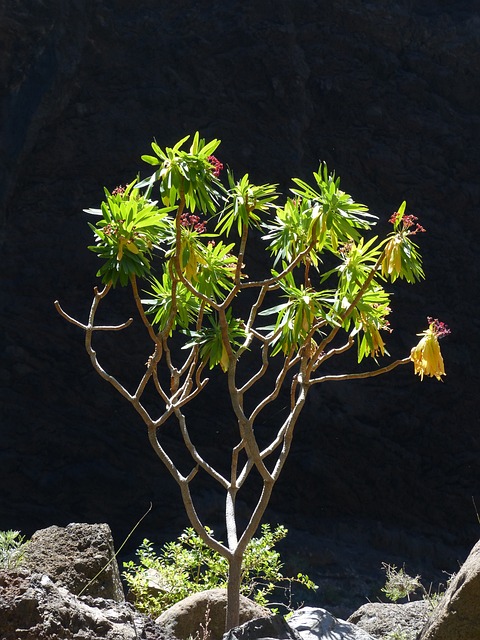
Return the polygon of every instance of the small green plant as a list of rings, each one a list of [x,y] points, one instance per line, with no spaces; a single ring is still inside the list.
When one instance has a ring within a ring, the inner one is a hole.
[[[416,632],[409,630],[395,630],[388,633],[384,640],[415,640],[417,636]]]
[[[407,574],[404,568],[399,569],[394,565],[390,565],[386,563],[382,563],[382,566],[386,573],[386,581],[385,586],[381,589],[389,600],[396,602],[401,599],[410,597],[417,589],[422,588],[420,581],[420,576],[413,577]]]
[[[11,530],[6,531],[0,531],[0,568],[7,569],[7,570],[16,568],[20,565],[23,559],[26,544],[24,536],[21,536],[19,531]]]
[[[404,568],[398,569],[395,565],[391,565],[386,563],[381,564],[386,573],[386,581],[385,586],[381,589],[385,594],[387,598],[393,602],[406,598],[410,600],[410,596],[416,591],[420,589],[423,599],[428,602],[430,609],[436,608],[443,596],[443,592],[432,592],[431,587],[427,590],[421,582],[421,576],[418,575],[413,577],[406,573]]]
[[[208,589],[228,587],[228,561],[208,546],[192,528],[187,528],[179,537],[177,541],[166,543],[158,556],[155,552],[152,543],[146,538],[137,551],[138,565],[133,561],[125,562],[123,575],[129,587],[131,595],[137,609],[154,617],[175,603],[193,593]],[[298,583],[309,589],[316,589],[315,585],[307,576],[300,573],[294,578],[287,578],[281,573],[282,565],[279,553],[272,548],[287,535],[287,529],[280,525],[273,529],[267,523],[261,526],[261,536],[251,540],[247,546],[242,565],[240,592],[263,606],[269,606],[269,598],[276,588],[283,588],[287,595],[287,602],[284,606],[291,608],[292,604],[291,583]]]

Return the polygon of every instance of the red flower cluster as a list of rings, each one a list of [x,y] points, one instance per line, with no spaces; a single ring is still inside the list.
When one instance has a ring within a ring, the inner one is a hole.
[[[411,235],[415,234],[418,232],[426,232],[425,228],[417,223],[418,218],[413,215],[404,215],[401,220],[403,227],[402,231],[407,231]],[[399,215],[397,211],[390,217],[389,222],[395,224]]]
[[[180,224],[184,227],[188,227],[200,234],[206,232],[206,223],[201,220],[199,216],[192,214],[188,212],[183,212],[180,218]]]
[[[428,320],[430,330],[434,333],[437,338],[441,338],[451,333],[451,331],[447,324],[431,317],[427,317],[427,322]]]
[[[219,177],[220,173],[223,168],[223,164],[213,155],[210,155],[208,158],[209,163],[212,165],[212,172],[215,177]]]

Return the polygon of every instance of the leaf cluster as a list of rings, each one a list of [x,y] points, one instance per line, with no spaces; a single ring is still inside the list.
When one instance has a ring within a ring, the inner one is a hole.
[[[293,178],[292,194],[283,205],[277,205],[277,184],[254,185],[246,173],[239,181],[228,169],[226,187],[219,180],[215,153],[220,140],[204,141],[197,132],[188,148],[186,137],[173,146],[163,149],[154,141],[151,146],[155,155],[144,155],[143,160],[157,168],[152,175],[140,182],[134,180],[122,193],[105,191],[106,198],[99,210],[87,210],[100,216],[99,223],[91,226],[97,243],[89,248],[104,261],[97,274],[105,284],[125,286],[135,278],[140,278],[146,287],[142,302],[150,323],[161,336],[170,336],[175,329],[185,333],[185,348],[193,349],[210,368],[219,365],[226,373],[255,339],[272,356],[313,358],[310,374],[315,371],[324,346],[341,330],[357,343],[358,359],[388,355],[383,336],[389,330],[390,296],[384,284],[402,277],[411,283],[423,277],[420,255],[411,238],[412,232],[403,202],[396,214],[393,232],[384,240],[367,235],[377,219],[340,187],[340,180],[323,162],[313,176],[314,186],[299,178]],[[267,252],[271,256],[270,277],[256,282],[245,271],[247,243],[251,229],[259,229]],[[258,301],[247,316],[238,301],[247,289],[258,291]],[[274,316],[270,325],[260,328],[257,323],[261,316]],[[161,203],[151,199],[156,192]]]
[[[95,237],[96,244],[88,248],[105,261],[97,273],[104,283],[127,285],[133,275],[144,279],[150,272],[153,249],[161,243],[169,228],[168,221],[168,214],[173,209],[168,207],[158,208],[157,203],[141,195],[133,182],[125,190],[120,189],[114,194],[105,189],[105,199],[102,203],[100,210],[89,209],[85,211],[101,218],[95,226],[89,223]]]
[[[207,143],[196,132],[189,150],[182,149],[183,145],[188,141],[190,136],[186,136],[172,147],[163,149],[155,141],[150,145],[155,155],[144,154],[141,159],[151,165],[160,167],[151,176],[139,184],[139,188],[148,187],[147,194],[151,192],[155,183],[159,182],[160,196],[164,206],[176,206],[181,198],[185,199],[186,206],[193,213],[197,208],[204,213],[213,213],[216,209],[219,195],[218,191],[219,183],[214,174],[211,157],[221,142],[215,139]]]

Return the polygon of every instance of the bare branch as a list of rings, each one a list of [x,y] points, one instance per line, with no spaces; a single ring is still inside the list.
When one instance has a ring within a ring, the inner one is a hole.
[[[152,341],[161,349],[162,345],[161,339],[157,336],[154,330],[152,325],[147,318],[142,304],[139,296],[137,284],[135,275],[132,275],[130,279],[131,286],[134,299],[137,309],[142,321],[146,328]]]
[[[236,416],[241,438],[245,445],[247,456],[251,458],[264,482],[270,481],[270,474],[261,458],[259,449],[253,429],[252,422],[248,420],[245,414],[243,406],[243,396],[236,387],[235,381],[237,361],[234,357],[230,359],[227,374],[229,393],[233,410]]]
[[[219,483],[223,488],[227,489],[229,486],[229,481],[218,472],[208,463],[205,460],[199,453],[192,441],[189,434],[184,414],[178,408],[174,411],[179,424],[181,433],[186,447],[195,463]]]
[[[133,318],[129,318],[128,320],[123,323],[119,325],[101,325],[90,327],[91,330],[96,331],[118,331],[128,327],[133,323]],[[61,316],[69,322],[82,329],[86,331],[89,327],[74,318],[65,312],[62,308],[58,300],[57,299],[54,303],[55,308]]]
[[[376,370],[358,373],[343,374],[335,375],[326,375],[315,379],[311,379],[309,383],[314,384],[330,381],[338,381],[360,379],[368,378],[378,376],[386,373],[396,368],[397,366],[407,364],[411,362],[411,357],[405,357],[407,358],[397,360],[394,362],[386,366]]]
[[[305,402],[308,390],[306,385],[301,384],[302,391],[298,398],[293,400],[294,404],[285,420],[278,431],[276,437],[267,447],[262,450],[261,455],[263,459],[269,457],[283,442],[284,448],[287,435],[292,432]],[[283,460],[279,469],[271,473],[275,478],[279,475],[287,455],[288,455],[289,445],[282,458]],[[292,388],[296,389],[298,385],[298,379],[300,375],[299,373],[295,378],[295,385],[293,380],[292,383]],[[292,390],[292,395],[295,393]]]
[[[271,477],[268,481],[264,480],[261,494],[253,511],[249,522],[245,528],[236,548],[236,553],[243,553],[248,543],[251,539],[258,528],[270,500],[275,482]]]
[[[261,287],[265,286],[277,288],[279,286],[278,282],[294,269],[311,251],[317,242],[317,238],[315,237],[304,251],[301,252],[284,270],[277,275],[261,281],[251,282],[245,282],[240,284],[240,288]]]
[[[316,351],[309,364],[307,368],[307,375],[311,375],[312,372],[317,370],[320,365],[325,363],[327,360],[336,355],[339,355],[349,350],[353,346],[354,342],[354,336],[350,334],[346,343],[342,347],[333,348],[326,352],[321,353],[315,358],[317,351]]]
[[[246,391],[252,387],[257,381],[261,379],[266,372],[268,368],[269,364],[269,359],[268,344],[264,344],[262,347],[262,364],[260,368],[257,373],[250,377],[250,379],[239,389],[239,393],[243,395]]]
[[[139,400],[144,391],[148,382],[152,376],[157,367],[158,362],[161,357],[161,348],[156,344],[154,353],[148,358],[146,365],[146,369],[145,373],[139,383],[136,391],[134,395]]]
[[[300,390],[294,406],[291,410],[279,433],[282,437],[283,445],[272,473],[272,478],[276,481],[280,475],[289,453],[293,436],[293,432],[305,403],[310,385],[305,383],[303,377],[303,371],[297,375],[297,382]]]
[[[240,245],[237,257],[236,267],[233,282],[234,280],[234,286],[225,299],[221,305],[222,309],[227,309],[230,305],[240,289],[241,272],[243,267],[243,262],[245,251],[248,235],[248,225],[244,224],[242,231],[242,236],[240,241]]]
[[[197,474],[199,469],[199,465],[195,466],[186,478],[185,480],[188,485],[194,478]]]
[[[154,367],[153,372],[153,378],[156,391],[165,403],[167,406],[169,403],[169,398],[168,396],[163,389],[163,388],[158,378],[158,374],[157,367]]]
[[[276,379],[273,390],[269,395],[263,398],[250,415],[249,420],[253,423],[256,419],[262,410],[277,398],[281,390],[282,385],[288,372],[298,360],[296,358],[293,364],[291,358],[287,357],[284,362],[283,366]]]
[[[253,337],[256,337],[263,342],[267,340],[253,329],[253,324],[256,318],[258,311],[262,304],[268,290],[268,286],[263,286],[260,290],[256,301],[252,307],[249,316],[245,329],[247,335],[243,345],[237,350],[237,358],[246,350],[248,349],[252,341]]]
[[[224,545],[208,534],[204,526],[200,520],[196,512],[190,490],[189,483],[197,473],[193,470],[186,478],[181,474],[171,459],[158,441],[156,434],[156,428],[151,424],[148,429],[148,435],[150,443],[155,452],[175,480],[179,486],[187,515],[193,527],[202,540],[212,549],[218,552],[224,557],[229,558],[231,554],[230,550]]]

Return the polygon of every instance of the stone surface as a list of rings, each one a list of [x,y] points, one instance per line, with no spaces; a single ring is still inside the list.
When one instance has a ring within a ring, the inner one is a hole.
[[[211,633],[212,640],[220,640],[225,631],[226,589],[213,589],[193,594],[177,603],[165,611],[156,619],[156,623],[170,635],[176,636],[180,640],[187,640],[198,632],[201,634],[201,625],[205,625],[206,612],[208,607],[210,621],[208,627]],[[240,596],[240,625],[252,619],[271,615],[268,611],[247,598]]]
[[[473,548],[467,559],[458,572],[452,579],[444,595],[439,604],[435,609],[419,637],[420,640],[478,640],[480,633],[480,540]]]
[[[428,619],[431,612],[429,605],[425,600],[402,604],[384,603],[368,603],[362,606],[348,618],[348,622],[353,623],[370,634],[375,638],[382,640],[390,634],[395,633],[399,634],[403,633],[408,637],[416,637],[423,627]]]
[[[305,607],[296,611],[288,620],[288,624],[301,636],[302,640],[375,640],[371,635],[361,628],[349,622],[339,619],[332,615],[326,610],[322,608],[310,607]]]
[[[24,568],[17,571],[0,572],[0,637],[4,640],[174,640],[148,618],[139,613],[128,603],[85,596],[77,597],[61,586],[56,585],[45,575],[31,573]]]
[[[26,548],[23,565],[38,573],[46,574],[57,584],[63,586],[75,595],[85,594],[94,597],[112,599],[120,602],[125,600],[117,562],[115,556],[114,544],[109,526],[105,524],[72,523],[65,527],[52,526],[34,533]]]
[[[254,619],[232,629],[223,636],[223,640],[258,640],[266,638],[271,638],[277,640],[301,640],[301,636],[287,623],[282,615],[277,615]]]
[[[37,529],[73,521],[108,522],[117,540],[123,540],[152,500],[154,507],[128,551],[144,537],[160,542],[175,538],[187,523],[177,488],[151,451],[138,417],[90,368],[79,330],[60,320],[52,305],[58,297],[68,311],[86,320],[98,260],[84,248],[92,241],[83,207],[98,206],[104,184],[110,188],[147,169],[139,159],[154,138],[164,146],[197,129],[205,136],[222,138],[221,157],[239,176],[248,170],[254,182],[275,181],[288,188],[291,175],[308,179],[322,158],[341,176],[344,188],[385,220],[404,198],[427,231],[420,239],[427,278],[425,285],[398,288],[388,347],[394,357],[408,353],[428,314],[439,317],[453,327],[443,346],[447,375],[444,385],[428,380],[421,384],[409,371],[396,372],[387,378],[315,388],[298,425],[292,450],[266,518],[318,534],[310,549],[314,558],[323,555],[322,526],[326,519],[355,533],[362,518],[366,543],[385,557],[396,550],[402,562],[424,562],[429,571],[454,571],[476,540],[478,525],[470,498],[479,501],[480,473],[477,457],[480,341],[477,284],[480,279],[478,252],[480,58],[478,54],[478,14],[474,2],[318,0],[179,1],[175,2],[108,0],[5,0],[0,7],[0,234],[2,244],[0,350],[0,389],[2,444],[0,451],[0,525],[30,534]],[[195,434],[212,460],[226,454],[231,422],[221,396],[207,387],[204,399],[194,410]],[[136,352],[144,349],[131,330],[114,344],[99,341],[99,355],[108,366],[118,357],[128,379],[135,370]],[[224,501],[199,475],[193,484],[202,516],[213,528],[222,521]],[[175,459],[183,455],[175,431],[163,434]],[[353,576],[365,553],[356,550],[347,568]],[[115,301],[110,313],[119,322],[127,319]]]

